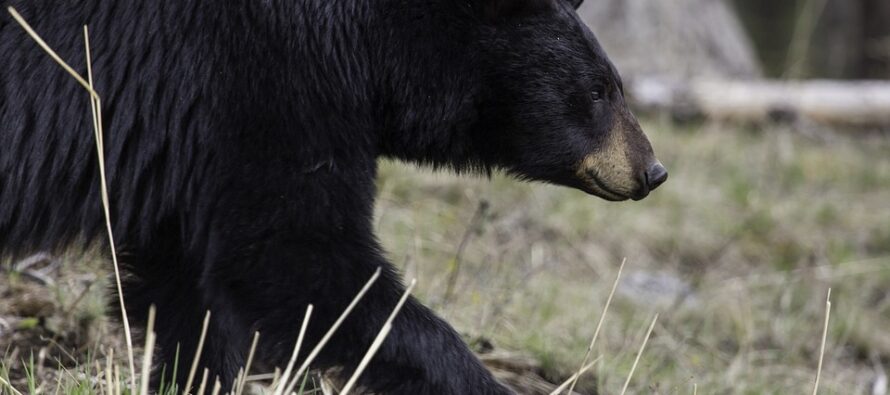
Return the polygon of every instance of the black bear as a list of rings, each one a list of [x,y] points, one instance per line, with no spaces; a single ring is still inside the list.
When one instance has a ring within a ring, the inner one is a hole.
[[[620,77],[589,29],[575,13],[580,0],[189,0],[117,1],[8,0],[68,63],[86,75],[81,25],[90,25],[96,91],[103,95],[105,153],[114,233],[127,271],[124,295],[133,321],[143,321],[151,304],[157,305],[160,362],[171,367],[178,344],[181,348],[179,366],[189,366],[205,310],[213,316],[200,363],[228,385],[244,362],[254,330],[262,333],[257,356],[268,365],[285,365],[308,303],[317,306],[306,337],[314,345],[378,266],[384,273],[317,359],[314,367],[350,374],[404,290],[397,273],[384,258],[372,228],[377,159],[383,157],[466,172],[505,171],[518,177],[573,187],[609,200],[642,199],[668,176],[625,103]],[[103,235],[98,166],[92,139],[88,94],[35,45],[7,14],[0,18],[0,246],[2,255],[56,248]],[[359,382],[365,392],[395,394],[510,394],[479,362],[453,329],[412,298]]]

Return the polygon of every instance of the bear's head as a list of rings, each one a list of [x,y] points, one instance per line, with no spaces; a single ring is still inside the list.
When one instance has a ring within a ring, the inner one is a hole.
[[[482,7],[484,29],[481,34],[482,76],[487,88],[479,110],[486,124],[487,143],[497,166],[519,177],[573,187],[608,200],[642,199],[667,179],[667,171],[656,158],[650,143],[626,104],[620,76],[593,34],[575,13],[582,0],[478,0]]]

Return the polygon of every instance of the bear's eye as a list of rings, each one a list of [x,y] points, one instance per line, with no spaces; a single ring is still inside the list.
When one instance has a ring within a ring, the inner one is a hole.
[[[601,102],[604,98],[604,89],[601,87],[595,87],[591,92],[591,98],[594,103]]]

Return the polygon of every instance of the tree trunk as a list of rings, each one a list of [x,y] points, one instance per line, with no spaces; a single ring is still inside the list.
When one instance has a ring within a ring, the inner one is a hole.
[[[865,28],[865,35],[866,39],[865,48],[864,73],[866,78],[879,78],[890,79],[890,1],[886,0],[867,0],[865,7],[864,6],[867,17]]]
[[[834,126],[876,127],[886,128],[890,125],[890,81],[872,81],[844,82],[823,80],[803,81],[726,81],[712,80],[674,81],[653,78],[637,80],[628,88],[628,95],[633,105],[642,110],[669,112],[679,118],[703,118],[744,122],[787,121],[803,119]]]
[[[725,0],[591,0],[585,2],[579,11],[583,19],[589,24],[620,71],[627,77],[658,75],[678,77],[703,76],[717,78],[758,78],[761,74],[760,67],[748,38],[734,11]]]
[[[867,79],[890,79],[890,0],[732,0],[764,64],[765,75],[772,77]]]

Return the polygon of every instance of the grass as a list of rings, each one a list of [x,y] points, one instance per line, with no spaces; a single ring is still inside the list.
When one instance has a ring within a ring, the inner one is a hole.
[[[819,394],[868,394],[884,375],[890,354],[890,235],[890,160],[886,138],[814,140],[781,128],[754,131],[716,126],[677,127],[655,122],[644,125],[672,176],[664,186],[643,202],[609,203],[560,187],[519,183],[497,175],[491,180],[436,174],[395,163],[382,163],[376,227],[391,257],[409,277],[418,277],[417,295],[455,325],[474,344],[490,342],[497,348],[526,353],[541,363],[544,377],[560,383],[579,370],[624,256],[628,261],[591,355],[596,363],[575,385],[579,393],[620,393],[654,314],[660,315],[626,393],[705,393],[770,394],[811,392],[820,370]],[[0,349],[17,350],[15,360],[5,359],[0,376],[26,390],[25,370],[49,393],[60,377],[64,394],[85,386],[83,377],[99,377],[88,354],[102,361],[104,344],[120,344],[119,328],[102,316],[103,274],[101,254],[63,255],[47,276],[55,279],[52,284],[37,284],[23,272],[2,273],[0,297],[10,308],[0,307],[0,319],[22,327]],[[445,297],[460,244],[462,262],[451,296]],[[833,311],[826,328],[825,294],[830,286]],[[51,295],[41,304],[24,300],[24,295]],[[482,200],[489,204],[482,219],[472,223]],[[818,368],[822,335],[826,335],[822,369]],[[126,361],[115,356],[116,366],[125,371]],[[34,369],[29,367],[29,350],[34,350]]]
[[[593,375],[583,376],[577,388],[584,392],[618,393],[649,319],[655,312],[662,315],[628,392],[691,392],[694,384],[704,393],[797,393],[811,390],[818,360],[825,292],[831,286],[836,306],[827,336],[820,393],[863,393],[883,372],[880,363],[890,358],[890,339],[884,328],[890,323],[890,241],[887,236],[890,211],[890,161],[887,138],[833,136],[827,141],[809,138],[782,127],[753,130],[715,125],[677,127],[655,121],[644,125],[660,157],[672,173],[668,182],[644,202],[608,203],[565,188],[519,183],[497,175],[491,181],[435,174],[394,163],[382,164],[377,227],[391,258],[419,280],[418,295],[471,337],[485,337],[503,348],[527,351],[543,363],[546,374],[554,379],[567,376],[579,366],[622,257],[628,257],[627,269],[593,355],[603,355]],[[453,302],[442,304],[452,259],[468,225],[482,200],[489,205],[488,215],[462,251],[462,273]]]
[[[54,371],[55,377],[39,374],[44,365],[43,358],[35,365],[34,348],[38,349],[41,356],[45,355],[47,348],[37,345],[9,343],[6,348],[14,347],[13,355],[17,355],[20,346],[30,350],[30,358],[17,361],[15,356],[6,355],[0,362],[0,394],[7,392],[21,394],[18,389],[26,386],[28,394],[52,392],[50,385],[55,385],[54,394],[116,395],[127,394],[148,394],[155,335],[154,331],[155,311],[153,307],[149,311],[148,323],[145,329],[145,342],[142,350],[141,372],[136,379],[135,370],[121,374],[121,366],[125,366],[125,361],[114,360],[114,346],[103,347],[105,368],[97,361],[93,365],[91,355],[87,352],[84,365],[77,357],[68,355],[76,363],[71,367],[65,367],[60,363]],[[290,372],[294,365],[312,310],[312,305],[308,306],[291,360],[286,371],[281,375],[277,370],[271,383],[266,385],[264,393],[306,395],[320,391],[325,394],[333,393],[322,386],[306,386],[309,374],[308,368],[313,360],[350,312],[380,275],[380,269],[378,269],[303,362],[299,369],[291,377]],[[360,364],[339,393],[345,395],[353,388],[363,370],[389,332],[393,321],[414,287],[413,283],[405,291]],[[245,372],[249,372],[259,333],[255,333],[245,369],[239,372],[232,386],[233,395],[245,394],[245,385],[250,378]],[[158,393],[166,395],[180,393],[176,386],[167,386],[162,376]],[[208,372],[205,368],[196,395],[205,395],[208,381]],[[196,354],[200,353],[210,315],[209,311],[205,318],[204,325]],[[191,388],[197,364],[193,363],[185,388]],[[214,395],[219,392],[221,384],[217,376],[210,393]],[[20,371],[17,377],[11,379],[10,371],[17,367]],[[138,391],[126,386],[128,382],[140,384]],[[108,339],[93,343],[98,346],[111,344]],[[68,353],[60,347],[59,352]],[[178,367],[174,366],[173,375]],[[119,345],[123,339],[117,339]]]

